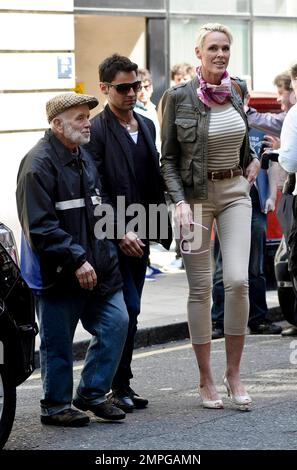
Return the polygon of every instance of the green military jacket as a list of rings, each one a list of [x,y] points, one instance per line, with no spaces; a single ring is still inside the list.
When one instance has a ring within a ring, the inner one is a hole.
[[[161,170],[169,195],[174,203],[191,198],[206,200],[208,196],[207,186],[208,148],[208,133],[210,118],[210,108],[203,103],[197,96],[197,89],[199,85],[197,77],[189,82],[175,86],[166,91],[162,99],[162,130],[161,134],[162,144]],[[240,114],[246,124],[246,134],[240,152],[240,164],[243,169],[247,167],[253,158],[259,158],[250,147],[248,133],[248,125],[241,98],[238,93],[235,86],[232,87],[231,103]]]

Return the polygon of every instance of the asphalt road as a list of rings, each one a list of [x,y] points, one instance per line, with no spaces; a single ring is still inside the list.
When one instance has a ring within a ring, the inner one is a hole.
[[[133,389],[150,399],[149,407],[145,410],[133,411],[122,423],[109,423],[93,419],[90,425],[84,428],[60,428],[41,425],[39,419],[39,401],[41,394],[41,382],[39,369],[18,390],[18,399],[15,423],[9,440],[5,448],[9,450],[102,450],[184,450],[269,449],[280,450],[297,449],[297,399],[296,390],[297,368],[297,342],[278,336],[248,336],[242,370],[242,377],[254,401],[253,410],[249,412],[242,412],[234,409],[228,399],[223,386],[221,385],[225,360],[223,339],[213,342],[212,360],[219,391],[222,393],[225,406],[224,410],[211,410],[203,409],[197,393],[197,368],[189,341],[183,341],[137,350],[134,355],[133,366],[134,374]],[[77,383],[82,363],[76,363],[74,369],[75,383]]]

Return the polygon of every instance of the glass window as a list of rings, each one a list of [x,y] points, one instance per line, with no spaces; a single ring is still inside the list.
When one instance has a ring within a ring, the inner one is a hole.
[[[253,11],[254,15],[281,16],[297,16],[297,4],[296,0],[253,0]]]
[[[170,0],[169,5],[170,12],[175,13],[182,12],[201,13],[222,13],[226,14],[243,13],[249,13],[248,0],[226,0],[222,1],[214,0]]]
[[[170,64],[171,68],[175,64],[185,62],[195,65],[199,65],[200,61],[196,57],[194,49],[196,44],[196,39],[198,30],[206,21],[190,19],[176,19],[171,19],[170,26]],[[223,23],[230,28],[234,39],[231,48],[231,57],[228,69],[229,73],[234,76],[239,76],[245,78],[249,78],[250,71],[249,66],[249,47],[248,22],[244,21],[238,21],[217,18],[211,21]]]
[[[281,20],[256,20],[254,24],[253,57],[254,81],[254,90],[259,91],[275,91],[272,81],[276,75],[288,69],[297,62],[297,56],[295,47],[297,32],[297,24],[291,21]]]

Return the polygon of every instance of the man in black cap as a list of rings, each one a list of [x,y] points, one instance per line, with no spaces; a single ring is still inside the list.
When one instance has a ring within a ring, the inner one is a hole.
[[[72,346],[75,329],[79,320],[92,337],[73,403],[77,409],[93,412],[95,416],[109,420],[119,420],[125,418],[124,412],[106,400],[106,394],[109,390],[121,356],[127,333],[128,317],[122,293],[122,281],[118,266],[117,252],[112,242],[105,238],[95,239],[94,228],[97,219],[94,215],[94,209],[104,200],[98,174],[91,156],[79,145],[88,143],[90,138],[89,111],[99,103],[93,96],[68,93],[52,98],[46,105],[47,116],[51,128],[45,135],[29,152],[22,161],[19,169],[16,194],[19,219],[23,229],[22,246],[22,272],[25,279],[36,295],[36,306],[41,338],[40,353],[44,397],[41,401],[41,423],[50,425],[79,427],[89,423],[88,415],[71,407],[73,386],[72,357]]]

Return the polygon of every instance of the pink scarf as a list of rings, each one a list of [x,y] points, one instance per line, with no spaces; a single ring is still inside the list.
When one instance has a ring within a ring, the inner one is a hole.
[[[197,94],[199,98],[203,103],[209,107],[213,106],[215,104],[224,104],[229,96],[231,96],[231,80],[229,75],[227,71],[225,71],[221,79],[221,83],[218,85],[207,83],[203,78],[201,72],[201,66],[196,69],[198,79],[200,83],[199,87],[197,89]]]

